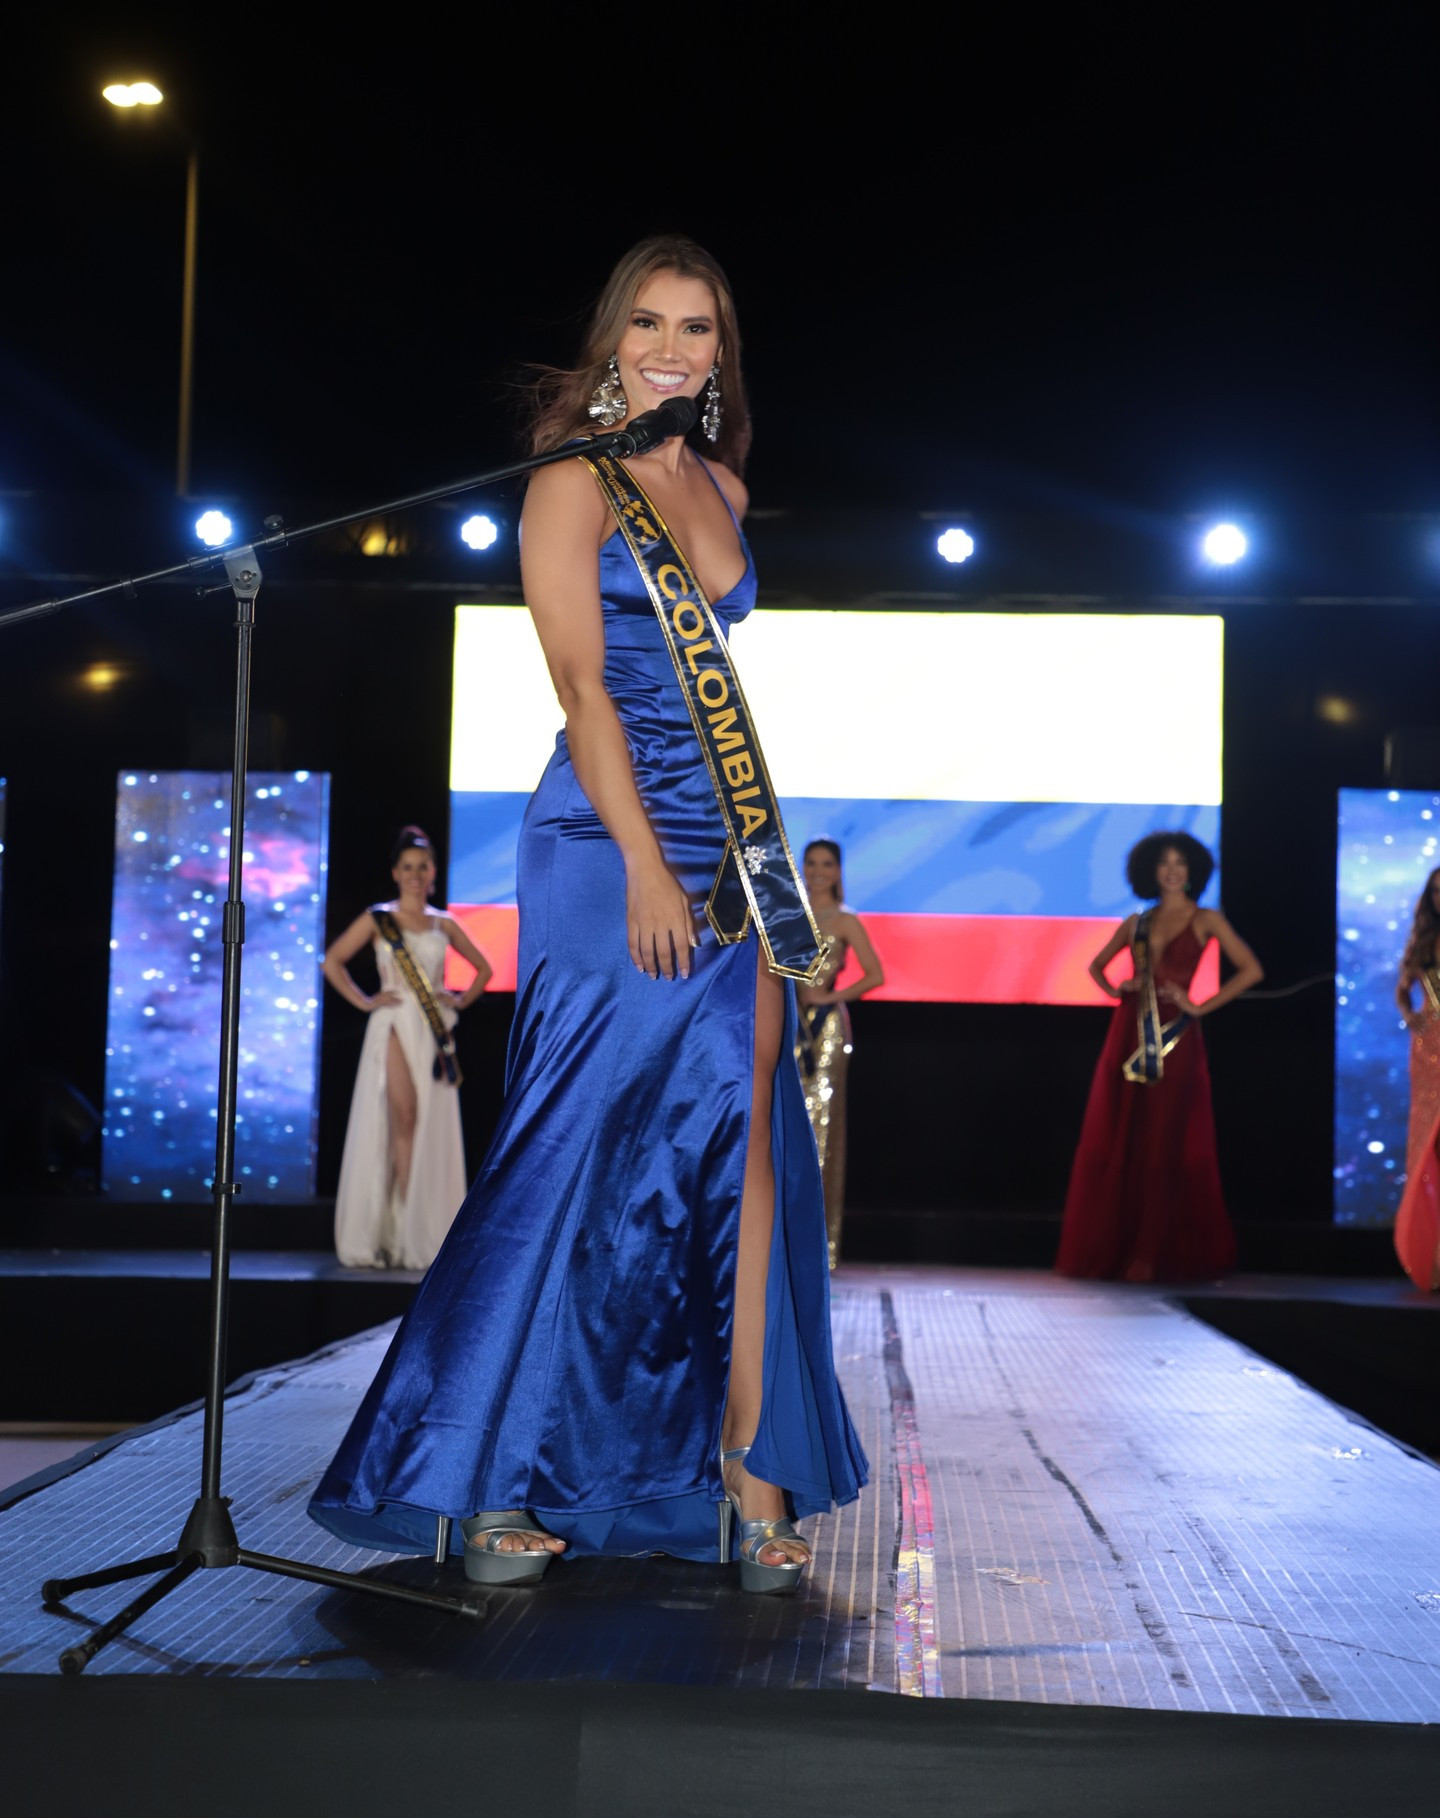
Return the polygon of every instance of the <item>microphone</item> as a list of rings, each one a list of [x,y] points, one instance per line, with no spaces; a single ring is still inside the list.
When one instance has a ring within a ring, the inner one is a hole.
[[[679,394],[665,400],[657,407],[642,414],[624,429],[612,432],[603,439],[614,453],[623,457],[647,452],[672,436],[686,434],[694,425],[699,415],[696,401],[690,396]]]

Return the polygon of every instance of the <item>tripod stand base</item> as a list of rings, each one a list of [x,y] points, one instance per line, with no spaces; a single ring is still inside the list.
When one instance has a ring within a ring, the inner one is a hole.
[[[101,1649],[199,1569],[243,1567],[341,1590],[356,1591],[478,1621],[489,1607],[483,1599],[443,1594],[248,1550],[239,1545],[229,1513],[229,1499],[201,1497],[193,1506],[178,1546],[169,1552],[115,1565],[75,1577],[47,1580],[41,1590],[46,1607],[58,1606],[73,1593],[159,1572],[163,1575],[81,1642],[64,1650],[58,1659],[62,1674],[78,1675]]]

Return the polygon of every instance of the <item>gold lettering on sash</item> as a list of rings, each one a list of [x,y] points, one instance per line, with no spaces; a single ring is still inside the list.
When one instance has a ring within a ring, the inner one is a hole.
[[[702,589],[659,516],[623,466],[608,457],[585,457],[621,522],[622,530],[651,595],[727,829],[727,849],[705,908],[722,944],[743,940],[753,914],[770,968],[782,975],[813,982],[824,955],[821,939],[801,883],[738,680],[730,673],[728,645]],[[766,919],[783,932],[785,943],[778,958]],[[765,847],[750,843],[760,829],[770,829]],[[809,936],[792,928],[796,913],[802,916]],[[715,667],[700,667],[707,654]]]
[[[745,743],[744,731],[735,730],[738,712],[733,708],[715,712],[708,716],[708,723],[712,730],[717,750],[723,753],[731,750],[738,745],[743,747]]]

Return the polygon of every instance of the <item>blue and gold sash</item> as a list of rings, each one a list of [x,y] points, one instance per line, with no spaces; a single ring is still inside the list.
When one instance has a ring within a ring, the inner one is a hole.
[[[1150,928],[1155,912],[1153,905],[1139,916],[1131,944],[1133,971],[1139,987],[1137,994],[1137,1030],[1139,1046],[1123,1064],[1123,1076],[1129,1084],[1155,1084],[1163,1078],[1164,1060],[1174,1048],[1193,1019],[1185,1013],[1166,1023],[1162,1023],[1153,973],[1149,960]]]
[[[726,837],[726,849],[705,907],[708,919],[722,945],[744,940],[752,916],[771,972],[812,984],[825,963],[825,949],[796,867],[755,731],[723,634],[695,574],[655,507],[624,465],[610,456],[582,454],[610,505],[651,597],[708,768]]]
[[[371,906],[370,913],[382,937],[390,947],[398,968],[427,1022],[436,1046],[436,1053],[432,1063],[432,1077],[448,1085],[458,1087],[462,1081],[452,1029],[448,1027],[426,976],[418,965],[393,912],[386,905]]]

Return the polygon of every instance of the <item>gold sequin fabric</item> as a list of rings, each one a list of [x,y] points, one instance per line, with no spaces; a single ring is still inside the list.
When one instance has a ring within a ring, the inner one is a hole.
[[[846,1148],[845,1111],[848,1062],[852,1044],[848,1007],[843,1003],[806,1006],[802,1000],[799,1009],[799,1027],[795,1053],[805,1093],[805,1102],[817,1148],[823,1183],[829,1265],[833,1271],[839,1259],[844,1205]],[[848,948],[844,940],[833,934],[824,937],[828,959],[818,983],[820,989],[829,989],[842,969]]]

